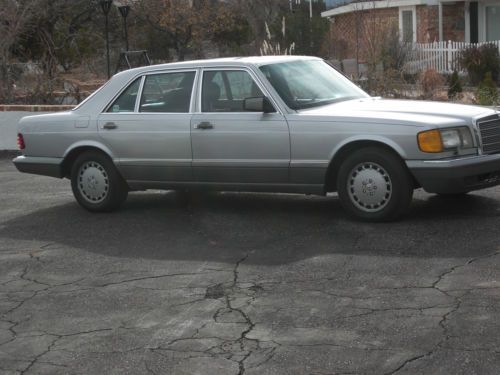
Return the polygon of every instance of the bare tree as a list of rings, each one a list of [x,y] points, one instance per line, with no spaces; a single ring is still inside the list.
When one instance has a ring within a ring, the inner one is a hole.
[[[169,40],[172,47],[176,52],[179,60],[183,61],[189,49],[193,49],[198,57],[202,57],[202,53],[201,43],[206,40],[211,40],[220,30],[231,27],[234,22],[233,13],[233,8],[227,4],[217,0],[139,0],[135,7],[142,18],[147,20],[150,25],[163,32]]]
[[[36,12],[38,0],[26,0],[22,1],[10,0],[0,0],[0,76],[1,80],[0,89],[0,97],[7,101],[12,101],[12,88],[13,83],[11,74],[12,70],[12,49],[19,41],[23,36],[34,19]]]
[[[237,11],[244,15],[252,30],[255,40],[255,49],[254,53],[258,54],[263,43],[266,39],[266,22],[269,26],[289,8],[289,0],[233,0],[236,7]]]

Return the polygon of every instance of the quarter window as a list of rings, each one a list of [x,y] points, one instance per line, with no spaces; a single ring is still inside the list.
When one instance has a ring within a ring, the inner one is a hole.
[[[141,97],[140,112],[186,113],[189,112],[191,97],[195,75],[195,72],[181,72],[177,73],[166,73],[150,75],[146,75],[143,92]]]
[[[108,110],[107,112],[115,112],[113,113],[122,112],[134,112],[138,93],[141,80],[141,78],[138,78],[118,97]]]
[[[219,71],[205,71],[203,76],[202,97],[202,112],[244,112],[244,99],[255,97],[264,97],[263,93],[254,81],[248,72],[236,70],[235,71],[227,70]]]

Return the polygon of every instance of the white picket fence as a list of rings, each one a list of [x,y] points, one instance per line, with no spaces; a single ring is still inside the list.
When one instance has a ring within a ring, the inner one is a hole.
[[[469,47],[474,46],[491,43],[496,45],[500,53],[500,41],[485,42],[479,43],[453,42],[451,41],[442,41],[444,42],[422,43],[417,43],[413,44],[408,56],[404,70],[409,73],[415,73],[429,69],[433,69],[440,73],[452,73],[454,70],[461,71],[458,62],[460,51]]]

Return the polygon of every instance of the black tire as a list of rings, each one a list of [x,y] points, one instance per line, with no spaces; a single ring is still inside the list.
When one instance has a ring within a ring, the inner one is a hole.
[[[345,159],[339,168],[337,180],[337,190],[342,206],[352,216],[358,219],[375,222],[384,221],[391,221],[396,219],[407,212],[413,195],[413,181],[406,167],[400,158],[390,151],[375,147],[366,147],[356,151]]]
[[[109,212],[119,208],[126,199],[128,195],[128,186],[108,156],[98,151],[86,151],[77,157],[71,168],[71,183],[73,194],[80,205],[86,209],[93,212]]]

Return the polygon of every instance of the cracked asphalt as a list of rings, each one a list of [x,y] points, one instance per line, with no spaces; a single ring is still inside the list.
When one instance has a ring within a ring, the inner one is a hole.
[[[370,224],[351,221],[342,210],[336,196],[320,197],[285,195],[222,193],[194,194],[188,197],[169,192],[132,193],[121,211],[110,214],[90,214],[79,207],[73,199],[68,181],[18,173],[6,156],[0,160],[0,374],[213,374],[498,374],[500,370],[500,188],[494,188],[456,198],[441,198],[417,190],[409,216],[398,223]]]

